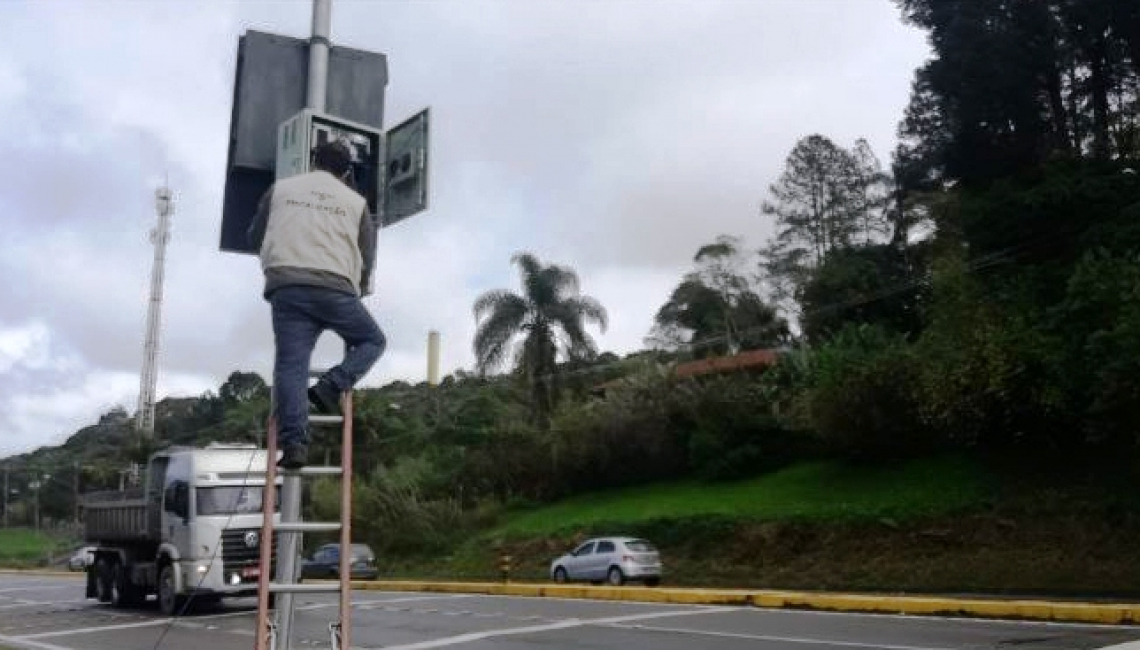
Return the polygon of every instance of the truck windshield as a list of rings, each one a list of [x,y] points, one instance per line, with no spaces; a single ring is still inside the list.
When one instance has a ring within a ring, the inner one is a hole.
[[[201,487],[197,489],[197,514],[202,516],[217,515],[224,515],[261,512],[263,490],[262,486],[221,486],[217,487]]]

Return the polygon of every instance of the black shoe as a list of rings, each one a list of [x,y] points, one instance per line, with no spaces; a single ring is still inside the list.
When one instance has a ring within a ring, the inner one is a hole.
[[[306,465],[308,452],[307,446],[300,444],[293,444],[291,445],[285,445],[282,449],[282,457],[278,462],[278,466],[287,470],[294,470],[299,469]]]
[[[329,382],[324,379],[320,379],[313,386],[308,389],[308,397],[310,403],[318,413],[322,414],[335,415],[340,413],[339,403],[340,393]]]

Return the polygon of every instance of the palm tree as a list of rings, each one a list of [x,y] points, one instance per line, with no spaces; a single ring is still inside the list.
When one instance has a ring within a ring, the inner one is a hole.
[[[515,253],[511,262],[520,267],[523,290],[522,295],[501,289],[486,292],[475,301],[473,309],[478,326],[474,341],[477,369],[481,374],[497,369],[506,361],[513,339],[521,334],[524,338],[514,351],[515,369],[525,376],[532,390],[533,406],[541,420],[548,416],[556,399],[555,378],[558,369],[556,364],[559,348],[569,358],[590,357],[596,352],[595,343],[585,329],[586,322],[596,322],[604,333],[607,323],[607,315],[603,306],[594,298],[580,295],[578,276],[571,268],[555,265],[543,265],[533,254]]]

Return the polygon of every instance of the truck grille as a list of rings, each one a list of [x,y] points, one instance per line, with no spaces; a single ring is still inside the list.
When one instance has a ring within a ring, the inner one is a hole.
[[[260,561],[261,537],[261,528],[251,528],[249,529],[233,529],[222,531],[222,557],[224,573],[226,577],[235,572],[242,576],[242,583],[257,583],[257,575],[249,575],[243,570],[257,567]],[[274,533],[272,546],[271,575],[276,566],[277,534]],[[258,542],[251,547],[246,542],[246,535],[251,532],[257,534]]]

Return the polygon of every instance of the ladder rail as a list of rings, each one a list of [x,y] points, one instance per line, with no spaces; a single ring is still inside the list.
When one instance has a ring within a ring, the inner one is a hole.
[[[276,417],[271,411],[266,428],[267,446],[267,463],[265,484],[263,488],[263,519],[261,532],[258,582],[258,604],[255,635],[255,650],[270,650],[270,644],[274,645],[269,620],[268,596],[272,559],[273,520],[275,511],[276,491],[276,477],[277,429]]]
[[[345,392],[342,399],[342,409],[343,415],[341,460],[342,474],[341,503],[341,543],[339,579],[340,583],[339,626],[339,642],[336,650],[351,648],[351,592],[352,534],[351,516],[352,510],[353,440],[353,397],[351,392]]]

